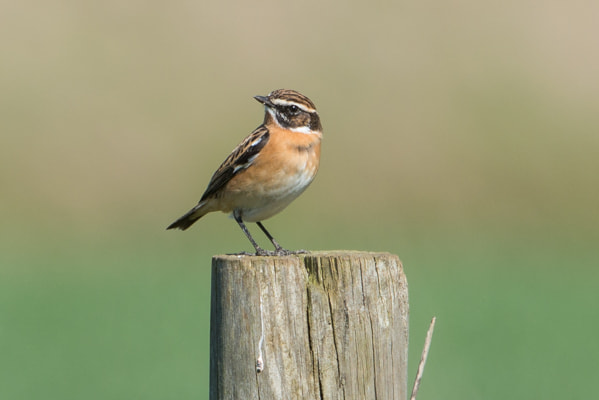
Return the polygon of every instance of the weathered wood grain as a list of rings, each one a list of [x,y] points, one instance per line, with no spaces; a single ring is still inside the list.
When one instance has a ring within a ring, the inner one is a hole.
[[[335,251],[283,257],[215,256],[212,265],[212,285],[210,363],[210,400],[259,399],[264,400],[297,399],[319,400],[328,399],[388,399],[407,400],[408,293],[407,282],[398,256],[385,253]],[[260,355],[263,362],[263,372],[256,371],[256,362]]]

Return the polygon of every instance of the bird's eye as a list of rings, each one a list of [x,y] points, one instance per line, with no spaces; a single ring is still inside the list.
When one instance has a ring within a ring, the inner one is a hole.
[[[293,105],[289,106],[289,111],[293,114],[297,114],[299,111],[299,107],[296,105]]]

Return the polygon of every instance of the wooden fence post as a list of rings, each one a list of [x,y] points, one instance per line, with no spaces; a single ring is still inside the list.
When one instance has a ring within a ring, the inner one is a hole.
[[[271,400],[291,399],[322,400],[390,399],[407,400],[408,299],[407,283],[399,258],[393,254],[345,251],[334,251],[282,257],[214,256],[212,263],[212,283],[210,345],[210,400],[250,399]]]

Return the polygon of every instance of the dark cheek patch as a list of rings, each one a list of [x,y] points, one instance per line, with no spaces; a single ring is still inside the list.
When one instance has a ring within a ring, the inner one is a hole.
[[[287,116],[281,113],[277,113],[277,121],[281,127],[285,128],[289,128],[291,127],[288,119]]]
[[[312,115],[309,126],[312,131],[322,131],[322,128],[319,117],[317,114],[312,114]]]
[[[302,113],[301,115],[298,115],[297,120],[297,125],[294,127],[309,126],[310,122],[310,116],[307,114]]]
[[[288,129],[298,128],[302,127],[307,126],[312,130],[316,131],[320,131],[320,123],[319,118],[317,114],[310,114],[306,112],[303,112],[297,115],[289,115],[289,113],[284,111],[277,112],[277,121],[281,127]]]

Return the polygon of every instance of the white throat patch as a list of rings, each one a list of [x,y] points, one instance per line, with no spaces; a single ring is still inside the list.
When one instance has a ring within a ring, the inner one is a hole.
[[[293,128],[289,128],[290,131],[306,134],[313,134],[317,133],[313,131],[307,126],[303,126],[301,127]]]

